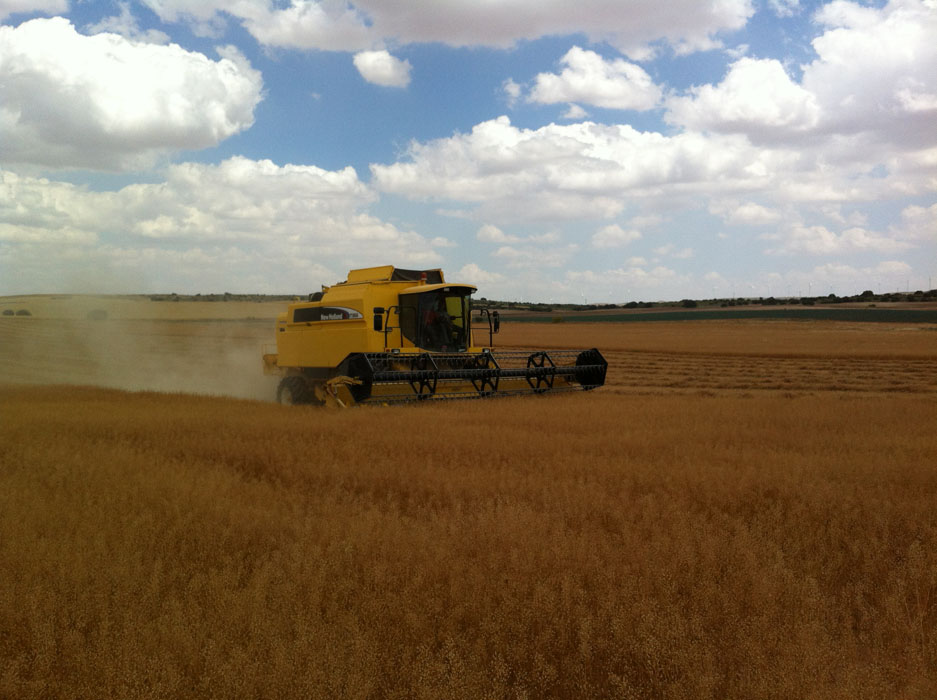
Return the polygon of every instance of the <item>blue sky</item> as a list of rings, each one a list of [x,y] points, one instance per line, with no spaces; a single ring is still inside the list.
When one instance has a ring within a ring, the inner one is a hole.
[[[483,297],[520,300],[613,302],[719,296],[775,296],[926,289],[937,276],[937,4],[934,0],[799,2],[795,0],[632,0],[506,0],[484,4],[466,0],[280,0],[143,0],[137,1],[0,0],[0,294],[82,292],[243,292],[302,293],[339,280],[353,267],[392,263],[404,267],[443,267],[448,279],[475,283]]]

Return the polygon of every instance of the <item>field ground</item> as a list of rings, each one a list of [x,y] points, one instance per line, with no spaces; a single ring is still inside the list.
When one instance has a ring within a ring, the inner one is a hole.
[[[799,305],[766,307],[755,305],[739,308],[711,308],[685,309],[669,307],[648,311],[617,309],[562,313],[501,312],[505,317],[513,321],[528,322],[644,322],[655,321],[666,322],[714,320],[718,321],[739,320],[779,320],[904,323],[937,323],[937,303],[927,302],[918,304],[900,303],[862,305],[845,303],[825,306],[804,307]]]
[[[270,320],[179,320],[133,316],[90,322],[78,311],[71,317],[0,318],[0,697],[133,698],[137,697],[562,698],[931,698],[937,696],[937,337],[932,325],[739,320],[610,324],[506,324],[497,342],[504,347],[600,347],[611,362],[608,385],[593,393],[340,411],[269,404],[273,387],[260,376],[260,347],[272,337]]]

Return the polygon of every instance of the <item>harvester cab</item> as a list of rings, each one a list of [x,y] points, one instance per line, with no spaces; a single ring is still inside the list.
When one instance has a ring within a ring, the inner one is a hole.
[[[346,280],[309,296],[308,301],[293,302],[276,320],[276,352],[263,354],[264,372],[281,377],[276,396],[281,403],[324,403],[342,405],[373,402],[383,403],[433,399],[482,397],[593,388],[604,385],[607,363],[597,349],[577,351],[493,351],[493,337],[500,329],[499,312],[472,306],[471,296],[477,289],[472,285],[446,282],[441,269],[416,271],[384,266],[350,271]]]

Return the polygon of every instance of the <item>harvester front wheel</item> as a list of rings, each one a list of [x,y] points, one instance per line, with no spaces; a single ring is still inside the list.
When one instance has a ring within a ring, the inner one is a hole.
[[[277,402],[283,405],[292,405],[305,404],[309,403],[315,399],[314,393],[303,376],[289,376],[282,379],[279,384],[277,391]]]

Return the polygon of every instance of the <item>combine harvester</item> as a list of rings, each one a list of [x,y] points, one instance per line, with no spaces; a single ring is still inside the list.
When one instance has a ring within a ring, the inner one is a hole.
[[[597,349],[545,351],[492,351],[492,339],[501,326],[498,312],[470,306],[474,285],[446,283],[440,269],[416,271],[384,266],[350,271],[347,279],[310,296],[308,301],[292,303],[276,320],[276,353],[263,353],[264,373],[282,377],[277,390],[277,401],[286,404],[313,404],[346,405],[544,393],[566,390],[595,388],[604,385],[608,363]],[[472,315],[484,325],[472,329]],[[475,343],[476,333],[488,344]]]

